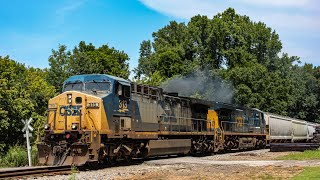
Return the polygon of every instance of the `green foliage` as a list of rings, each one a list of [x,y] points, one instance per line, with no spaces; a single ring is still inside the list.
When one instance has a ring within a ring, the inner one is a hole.
[[[144,77],[137,80],[133,80],[136,81],[138,83],[144,84],[148,84],[152,86],[160,86],[161,84],[164,80],[164,79],[161,75],[159,71],[156,71],[153,73],[148,77]]]
[[[27,151],[26,147],[24,147],[19,145],[15,145],[11,147],[10,147],[7,153],[3,155],[0,159],[0,167],[13,167],[28,166],[28,158]],[[31,150],[32,165],[34,166],[38,165],[38,157],[37,150],[36,146],[33,146]]]
[[[317,73],[318,75],[317,68],[310,64],[306,64],[301,67],[295,66],[291,71],[291,79],[293,80],[293,84],[294,88],[292,93],[293,101],[292,105],[289,110],[291,116],[296,118],[305,119],[309,121],[316,121],[320,122],[319,109],[320,104],[319,103],[320,97],[319,88],[320,90],[319,78],[317,78]]]
[[[68,178],[68,180],[75,180],[76,178],[76,174],[80,172],[79,171],[77,167],[73,165],[71,167],[71,174]]]
[[[32,166],[36,166],[39,165],[38,156],[38,150],[36,145],[34,145],[33,147],[32,145],[31,152]]]
[[[315,67],[309,64],[302,66],[297,65],[300,61],[299,57],[289,55],[285,53],[280,55],[282,48],[282,44],[276,31],[272,29],[262,22],[252,22],[248,16],[243,16],[236,13],[234,9],[228,8],[223,12],[216,15],[211,19],[206,16],[197,15],[191,18],[188,24],[173,21],[152,34],[153,39],[142,41],[140,48],[140,55],[138,67],[134,71],[136,74],[135,78],[143,82],[154,85],[159,85],[177,76],[182,75],[181,79],[185,79],[196,72],[212,71],[225,80],[231,82],[234,88],[234,102],[241,105],[258,108],[265,111],[307,120],[320,122],[320,80],[320,67]],[[208,87],[209,91],[201,91],[200,96],[206,99],[209,96],[218,101],[224,98],[219,98],[220,93],[216,91],[218,84]],[[208,82],[212,81],[216,76],[208,76]],[[210,93],[213,89],[215,93]]]
[[[23,65],[12,60],[7,57],[2,58],[0,55],[0,128],[0,152],[6,152],[10,146],[24,142],[23,134],[21,130],[23,126],[22,119],[27,119],[31,117],[34,119],[33,124],[36,130],[35,134],[38,134],[41,130],[45,121],[47,105],[49,99],[54,96],[55,89],[45,81],[46,72],[40,69],[28,68]]]
[[[56,87],[57,91],[61,91],[62,85],[65,79],[72,75],[83,74],[108,74],[120,77],[127,79],[129,76],[129,67],[127,62],[129,59],[128,55],[122,51],[117,50],[113,47],[111,48],[107,45],[102,45],[101,47],[97,48],[89,42],[88,46],[84,41],[81,41],[78,46],[71,51],[69,51],[65,45],[60,45],[58,50],[52,50],[52,54],[49,58],[49,63],[50,67],[48,68],[47,81],[52,85]]]
[[[289,154],[278,158],[278,159],[283,160],[316,160],[320,159],[320,150],[307,150],[303,152],[299,152],[291,153]]]
[[[279,67],[278,58],[278,54],[281,50],[282,46],[277,33],[261,22],[253,22],[246,16],[237,15],[232,7],[220,14],[218,14],[211,19],[199,15],[192,17],[187,25],[173,21],[166,26],[153,33],[153,44],[150,40],[141,42],[139,65],[135,70],[138,79],[142,76],[149,76],[155,71],[160,71],[165,78],[169,78],[177,74],[188,73],[189,68],[184,68],[184,66],[191,63],[195,67],[202,69],[216,69],[224,66],[231,68],[244,65],[248,62],[255,61],[265,66],[270,70]],[[172,69],[167,68],[172,66]]]
[[[28,165],[28,159],[27,152],[26,148],[20,147],[22,146],[14,145],[8,151],[1,159],[1,166],[6,167],[16,167]]]
[[[63,83],[65,79],[69,77],[70,75],[68,64],[71,58],[71,52],[69,51],[67,51],[67,47],[64,45],[59,45],[59,49],[57,50],[52,50],[52,54],[50,56],[48,60],[49,62],[49,69],[47,69],[47,73],[46,78],[47,82],[48,82],[52,85],[57,88],[58,91],[60,91]]]
[[[320,175],[320,167],[318,166],[314,167],[305,167],[302,173],[299,174],[292,178],[294,180],[306,180],[319,179]]]

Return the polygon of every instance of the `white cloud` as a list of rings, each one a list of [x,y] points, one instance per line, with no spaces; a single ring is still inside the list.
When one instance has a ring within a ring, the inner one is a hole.
[[[255,12],[265,14],[274,14],[275,10],[279,10],[285,14],[298,14],[300,9],[300,11],[305,10],[316,11],[311,9],[319,8],[317,7],[320,6],[320,1],[316,0],[226,0],[165,0],[140,0],[143,4],[150,8],[165,14],[179,18],[189,18],[195,15],[199,14],[212,16],[213,15],[223,11],[228,7],[232,7],[238,10],[243,9],[240,11],[247,12]],[[292,10],[290,13],[290,8]]]
[[[179,18],[189,18],[197,14],[202,14],[206,15],[211,14],[211,13],[216,11],[220,11],[220,8],[215,7],[213,3],[209,1],[205,0],[206,1],[188,0],[141,0],[141,2],[150,8],[165,14]]]
[[[320,28],[320,21],[315,20],[320,18],[320,16],[310,17],[299,14],[294,14],[274,13],[261,13],[261,15],[253,13],[249,13],[248,16],[257,21],[261,21],[266,23],[268,26],[273,28],[274,29],[280,29],[278,30],[284,29],[293,31],[302,30],[306,30],[312,32],[319,32]]]
[[[311,0],[242,0],[242,2],[246,3],[247,4],[252,4],[262,6],[266,6],[283,7],[297,7],[299,8],[304,6],[308,6],[311,2]],[[241,0],[239,1],[241,2]]]
[[[312,7],[317,7],[317,0],[297,0],[299,1],[291,0],[238,0],[236,1],[208,0],[142,0],[140,1],[148,7],[164,14],[178,18],[188,19],[197,14],[206,15],[210,17],[220,12],[223,12],[226,8],[231,7],[235,8],[238,13],[247,15],[257,21],[262,21],[273,26],[275,28],[288,28],[305,29],[320,30],[320,13],[317,11],[309,9]],[[308,13],[304,12],[308,9]],[[298,7],[301,11],[297,10]]]
[[[55,12],[56,18],[55,22],[55,26],[58,26],[63,24],[65,20],[65,17],[69,14],[75,11],[85,4],[85,2],[88,0],[73,0],[71,1],[70,1],[61,7],[56,10]]]
[[[78,0],[76,1],[71,1],[67,4],[56,10],[56,14],[59,15],[65,15],[65,14],[73,11],[77,9],[82,6],[85,2],[87,0]]]
[[[315,10],[310,10],[311,7],[317,8],[320,4],[317,0],[248,0],[226,1],[218,0],[139,0],[148,7],[164,14],[178,18],[188,19],[197,14],[206,15],[210,17],[220,12],[223,12],[226,8],[231,7],[235,8],[240,14],[253,15],[253,17],[263,17],[265,21],[283,20],[282,24],[278,23],[280,25],[285,26],[285,24],[294,24],[296,27],[301,26],[300,23],[305,23],[302,25],[312,27],[319,28],[320,26],[318,21],[320,17],[320,13]],[[306,14],[305,10],[309,10]]]

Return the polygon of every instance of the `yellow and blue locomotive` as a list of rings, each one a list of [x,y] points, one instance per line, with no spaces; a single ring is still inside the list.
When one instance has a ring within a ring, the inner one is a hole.
[[[78,75],[68,78],[64,83],[62,93],[48,101],[48,120],[45,126],[45,134],[38,146],[39,163],[49,165],[81,165],[87,163],[110,162],[122,159],[129,160],[136,157],[142,157],[176,154],[203,154],[215,152],[220,150],[238,148],[254,148],[263,146],[266,138],[264,120],[256,111],[238,110],[246,113],[234,114],[237,109],[209,101],[179,96],[175,93],[166,93],[160,88],[133,83],[124,79],[108,75],[96,74]]]

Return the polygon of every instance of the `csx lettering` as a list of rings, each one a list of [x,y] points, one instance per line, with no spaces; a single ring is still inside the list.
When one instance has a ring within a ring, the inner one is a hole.
[[[67,115],[68,116],[80,116],[80,110],[81,106],[60,106],[60,110],[59,112],[61,116]]]

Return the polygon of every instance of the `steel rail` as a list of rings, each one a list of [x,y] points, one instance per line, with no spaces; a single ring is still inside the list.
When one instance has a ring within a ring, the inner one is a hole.
[[[0,179],[5,179],[9,178],[11,179],[20,177],[33,176],[45,175],[58,174],[69,174],[72,172],[71,167],[72,166],[42,166],[44,167],[17,168],[8,169],[2,170],[0,168]]]

